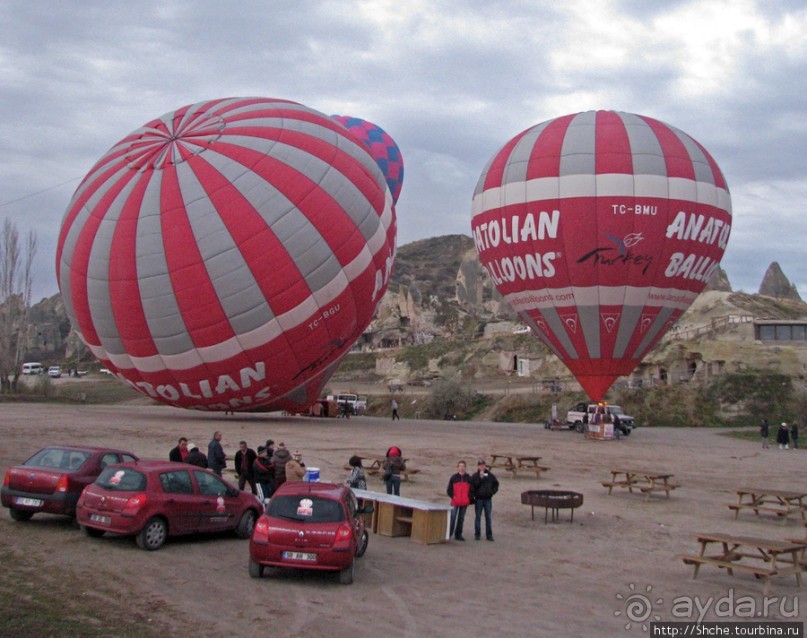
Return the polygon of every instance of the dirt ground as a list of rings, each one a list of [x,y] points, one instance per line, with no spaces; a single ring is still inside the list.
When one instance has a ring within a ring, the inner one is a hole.
[[[341,587],[334,577],[296,571],[254,581],[247,573],[248,544],[232,536],[174,538],[156,553],[139,550],[131,538],[89,539],[61,518],[40,515],[23,524],[0,515],[0,544],[5,556],[39,559],[55,577],[74,579],[77,595],[124,591],[134,607],[145,608],[174,635],[246,636],[262,629],[274,636],[537,636],[596,636],[647,635],[641,626],[653,620],[698,620],[682,615],[681,596],[711,605],[704,620],[721,620],[728,596],[762,603],[762,585],[749,574],[730,575],[705,566],[696,582],[677,554],[695,552],[694,532],[718,531],[772,538],[803,537],[806,531],[798,521],[743,513],[736,522],[726,504],[735,501],[734,489],[751,484],[784,489],[807,488],[804,451],[783,451],[703,430],[641,428],[619,442],[593,442],[573,432],[544,430],[543,425],[391,420],[368,417],[344,419],[194,413],[143,405],[89,407],[7,403],[0,405],[0,472],[50,443],[79,443],[123,447],[143,457],[164,457],[182,434],[204,449],[214,430],[223,431],[225,451],[233,455],[241,438],[255,448],[269,437],[301,452],[307,465],[320,467],[323,480],[344,480],[343,466],[351,454],[381,454],[391,445],[398,445],[420,473],[402,486],[402,495],[437,502],[446,501],[445,487],[458,459],[475,460],[498,450],[537,454],[552,469],[539,479],[498,473],[501,487],[493,503],[495,543],[473,541],[473,513],[466,520],[466,541],[421,547],[408,539],[371,536],[368,552],[358,563],[354,585]],[[608,496],[600,482],[609,478],[609,468],[626,466],[671,471],[681,486],[670,499],[618,493]],[[584,493],[585,501],[570,525],[567,512],[561,512],[561,522],[545,525],[541,509],[532,522],[529,507],[520,503],[520,492],[531,489],[568,489]],[[785,604],[768,607],[767,620],[803,620],[807,614],[805,591],[790,577],[775,580],[768,594]],[[382,490],[381,480],[371,477],[368,489]]]

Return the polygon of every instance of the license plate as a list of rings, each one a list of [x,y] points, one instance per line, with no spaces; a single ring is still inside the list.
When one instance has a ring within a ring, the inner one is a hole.
[[[15,501],[17,505],[27,506],[34,507],[39,507],[43,505],[43,500],[39,499],[27,498],[21,497],[17,497]]]
[[[283,560],[291,560],[308,561],[315,562],[317,557],[316,554],[310,553],[297,552],[283,551]]]
[[[111,519],[110,517],[94,514],[90,514],[90,521],[105,524],[111,524]]]

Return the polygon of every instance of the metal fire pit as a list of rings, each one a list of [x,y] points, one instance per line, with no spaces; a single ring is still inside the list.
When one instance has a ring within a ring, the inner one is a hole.
[[[571,517],[570,522],[573,522],[574,509],[580,507],[583,503],[583,495],[577,492],[556,490],[533,490],[521,492],[521,502],[531,506],[531,510],[532,520],[534,520],[534,506],[545,507],[545,525],[548,521],[548,516],[551,509],[552,512],[552,521],[557,522],[560,509],[571,509]]]

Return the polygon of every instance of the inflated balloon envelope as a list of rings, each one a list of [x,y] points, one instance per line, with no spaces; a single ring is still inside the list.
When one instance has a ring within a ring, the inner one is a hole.
[[[567,365],[592,400],[600,401],[617,377],[631,373],[645,355],[705,287],[724,254],[731,228],[731,204],[727,182],[713,158],[699,143],[681,131],[658,120],[624,112],[592,111],[556,118],[523,131],[494,155],[481,175],[473,197],[472,233],[481,262],[499,291],[544,343]]]
[[[397,202],[402,188],[404,172],[403,158],[399,148],[391,136],[379,126],[364,119],[352,116],[332,115],[331,118],[343,125],[367,147],[386,177],[394,202]]]
[[[99,160],[79,186],[64,216],[57,249],[57,276],[69,318],[87,347],[119,378],[154,399],[175,406],[208,410],[302,410],[315,400],[340,361],[368,325],[386,289],[394,259],[396,226],[394,204],[384,176],[363,144],[327,116],[295,102],[265,98],[229,98],[190,105],[161,116],[125,137]]]

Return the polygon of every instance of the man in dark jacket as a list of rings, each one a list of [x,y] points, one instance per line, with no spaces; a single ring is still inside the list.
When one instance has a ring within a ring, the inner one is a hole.
[[[798,425],[796,421],[792,421],[790,428],[790,436],[793,449],[798,449],[798,440],[799,434]]]
[[[188,445],[190,451],[185,458],[185,463],[202,468],[208,468],[208,463],[206,455],[199,450],[198,446],[192,443]]]
[[[451,505],[450,536],[452,536],[458,541],[464,541],[463,533],[463,527],[467,506],[471,504],[471,487],[470,476],[466,470],[466,462],[462,460],[457,463],[457,473],[453,474],[450,478],[447,489],[447,494],[451,499]]]
[[[222,438],[222,434],[220,431],[216,431],[208,445],[208,460],[209,468],[216,474],[221,476],[223,470],[226,466],[226,455],[220,442]]]
[[[274,465],[272,460],[269,456],[270,449],[264,446],[259,446],[257,457],[253,465],[253,476],[259,491],[258,497],[264,501],[270,498],[274,490]]]
[[[189,452],[188,447],[188,442],[187,438],[183,436],[178,439],[178,444],[169,451],[169,460],[173,462],[184,462],[186,457]]]
[[[762,423],[760,429],[760,434],[762,441],[762,447],[766,449],[769,448],[769,423],[767,418],[763,418]]]
[[[473,474],[470,480],[471,486],[471,497],[475,503],[475,540],[480,540],[481,532],[481,516],[484,511],[485,516],[486,538],[489,541],[494,541],[491,518],[492,516],[492,497],[497,493],[499,486],[498,480],[488,469],[484,459],[479,459],[477,466],[477,472]]]
[[[254,462],[257,456],[254,450],[248,447],[246,441],[239,441],[239,449],[235,455],[235,468],[238,474],[238,484],[239,490],[243,490],[246,483],[248,482],[251,488],[252,494],[257,494],[256,486],[253,473],[253,468]]]

